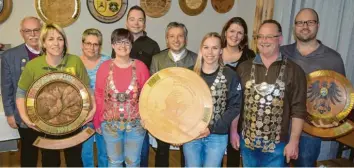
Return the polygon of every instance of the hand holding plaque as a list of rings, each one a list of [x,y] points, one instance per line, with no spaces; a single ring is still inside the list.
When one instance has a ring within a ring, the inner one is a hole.
[[[77,78],[69,73],[59,72],[53,72],[45,75],[36,80],[30,87],[26,96],[26,108],[27,116],[23,117],[25,123],[30,127],[50,135],[65,135],[71,133],[80,128],[84,124],[92,120],[96,107],[86,86]],[[86,128],[84,131],[68,139],[56,140],[50,140],[43,138],[38,138],[34,143],[35,146],[48,149],[62,149],[77,145],[91,136],[95,132],[90,128]]]
[[[185,68],[175,67],[163,69],[152,76],[145,84],[140,95],[139,104],[139,108],[144,127],[155,137],[165,142],[177,145],[182,144],[195,139],[200,136],[205,136],[208,132],[204,132],[208,125],[211,118],[213,105],[210,89],[201,77],[192,71]]]

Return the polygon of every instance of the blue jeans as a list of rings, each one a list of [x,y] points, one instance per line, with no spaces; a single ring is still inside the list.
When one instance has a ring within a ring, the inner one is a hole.
[[[321,145],[321,138],[315,137],[305,133],[302,133],[300,138],[299,149],[299,153],[298,158],[299,159],[295,160],[294,165],[297,167],[312,167],[316,166],[316,162],[318,157],[320,153]]]
[[[95,134],[85,141],[82,146],[82,150],[81,155],[84,168],[85,167],[95,167],[94,162],[94,139],[96,140],[96,144],[98,157],[98,167],[107,167],[108,165],[108,161],[106,149],[106,146],[102,135],[95,133]],[[84,128],[89,127],[94,128],[92,122],[91,122],[82,128]]]
[[[106,147],[109,161],[108,164],[109,167],[122,167],[124,162],[127,167],[140,167],[140,157],[143,143],[146,132],[146,130],[139,124],[131,128],[132,129],[128,132],[125,130],[115,129],[111,129],[113,128],[107,126],[107,122],[103,122],[101,125],[102,134],[106,143]],[[127,127],[127,122],[123,124]],[[118,126],[120,122],[116,121]]]
[[[274,152],[262,152],[262,148],[256,148],[253,150],[246,147],[245,144],[244,139],[240,138],[240,146],[242,158],[243,167],[284,167],[285,165],[285,158],[283,154],[284,150],[286,144],[283,142],[279,142],[281,143],[277,144]]]
[[[220,167],[221,162],[227,146],[228,140],[228,135],[226,134],[221,135],[217,134],[210,134],[210,135],[204,138],[194,140],[183,145],[183,149],[185,160],[185,166],[188,167]]]
[[[142,148],[141,154],[141,158],[140,167],[148,167],[149,153],[149,134],[147,133],[146,132]]]

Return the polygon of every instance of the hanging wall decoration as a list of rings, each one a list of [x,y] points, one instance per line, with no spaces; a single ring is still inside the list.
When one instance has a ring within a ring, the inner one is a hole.
[[[207,0],[179,0],[179,3],[180,7],[184,13],[190,16],[195,16],[201,13],[205,8],[207,4]]]
[[[216,12],[221,13],[225,13],[229,12],[232,8],[234,4],[235,1],[233,0],[211,0],[211,2],[212,6]]]
[[[0,0],[0,23],[4,22],[10,15],[10,14],[12,10],[12,0]]]
[[[127,9],[128,4],[128,0],[87,0],[87,6],[90,13],[94,18],[100,22],[105,23],[113,23],[119,21],[124,15]]]
[[[44,22],[48,24],[49,23],[54,23],[60,25],[61,27],[65,27],[68,26],[77,20],[79,16],[81,9],[81,5],[80,0],[35,0],[35,6],[37,13]]]
[[[140,6],[143,8],[147,15],[154,18],[158,18],[165,15],[169,10],[171,5],[171,0],[141,0],[140,2]]]

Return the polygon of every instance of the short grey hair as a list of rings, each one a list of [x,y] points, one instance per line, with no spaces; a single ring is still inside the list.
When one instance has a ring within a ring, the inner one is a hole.
[[[175,22],[170,22],[167,26],[165,34],[167,38],[168,32],[171,28],[182,28],[184,32],[184,36],[186,40],[187,39],[188,31],[186,27],[183,23]]]

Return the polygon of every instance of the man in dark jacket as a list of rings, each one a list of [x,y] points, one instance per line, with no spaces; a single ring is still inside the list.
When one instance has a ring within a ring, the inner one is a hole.
[[[126,22],[126,26],[128,30],[132,33],[134,37],[134,41],[130,54],[130,58],[137,59],[143,62],[148,67],[150,67],[152,56],[160,52],[160,49],[156,41],[147,36],[147,34],[144,30],[146,26],[146,17],[145,12],[141,7],[137,6],[134,6],[129,9]],[[150,135],[146,134],[143,145],[142,149],[141,158],[141,162],[140,166],[143,167],[148,167],[149,153],[149,136]]]
[[[27,62],[33,59],[39,55],[40,51],[39,43],[39,39],[41,27],[41,23],[39,19],[35,17],[25,17],[21,22],[20,28],[20,32],[25,42],[25,43],[13,48],[6,51],[2,54],[1,63],[1,88],[2,98],[4,109],[8,124],[13,128],[18,130],[20,135],[21,145],[21,160],[20,158],[21,167],[37,167],[38,152],[38,148],[32,145],[33,143],[40,134],[40,133],[32,129],[27,127],[25,123],[22,121],[16,106],[16,95],[17,85],[21,74]]]

